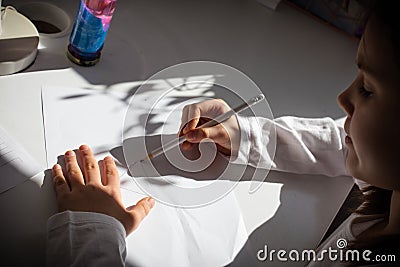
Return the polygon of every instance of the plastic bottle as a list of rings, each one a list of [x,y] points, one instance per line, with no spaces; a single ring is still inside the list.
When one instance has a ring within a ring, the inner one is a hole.
[[[90,66],[94,65],[99,61],[106,36],[115,8],[116,0],[81,0],[69,41],[67,52],[68,58],[74,63],[85,66]]]

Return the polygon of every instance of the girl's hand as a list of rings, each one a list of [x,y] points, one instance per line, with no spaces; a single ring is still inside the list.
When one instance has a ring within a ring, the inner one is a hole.
[[[122,202],[120,190],[120,185],[118,172],[114,161],[111,157],[107,157],[98,164],[90,148],[85,145],[79,147],[78,156],[81,162],[82,170],[78,164],[77,157],[73,151],[67,151],[65,154],[65,161],[66,169],[64,173],[59,164],[55,164],[52,170],[53,182],[57,197],[58,208],[60,212],[67,210],[100,213],[114,217],[122,223],[126,231],[127,236],[136,229],[154,205],[155,201],[149,197],[141,199],[137,204],[127,208],[125,208]]]
[[[215,118],[231,109],[222,99],[213,99],[185,106],[182,115],[179,136],[185,135],[187,141],[182,144],[182,149],[189,150],[193,148],[194,144],[198,143],[207,138],[213,140],[217,145],[218,151],[226,155],[237,155],[240,139],[240,131],[238,122],[236,116],[233,116],[224,122],[213,127],[199,128],[198,127],[208,121]]]

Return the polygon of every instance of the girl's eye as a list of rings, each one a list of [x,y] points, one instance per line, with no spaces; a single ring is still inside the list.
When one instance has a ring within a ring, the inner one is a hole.
[[[366,90],[364,86],[361,86],[359,89],[360,94],[364,97],[368,97],[372,95],[372,92],[367,90]]]

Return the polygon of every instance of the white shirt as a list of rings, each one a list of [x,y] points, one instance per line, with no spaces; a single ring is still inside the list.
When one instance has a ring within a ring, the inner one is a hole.
[[[307,174],[321,174],[334,177],[335,176],[348,175],[345,165],[347,148],[344,142],[346,134],[343,127],[330,118],[309,119],[294,117],[282,117],[272,121],[267,119],[251,117],[247,118],[237,117],[242,131],[240,148],[236,162],[249,164],[258,167],[270,167],[276,170],[294,173]],[[369,216],[356,214],[351,214],[315,251],[316,257],[306,266],[346,266],[346,256],[340,257],[340,249],[344,252],[345,247],[363,232],[382,220],[382,216],[376,215]],[[266,143],[272,141],[267,139],[276,135],[276,148],[275,157],[271,156],[271,149],[265,149]],[[365,188],[369,184],[354,178],[355,183],[361,188]],[[333,257],[329,258],[327,254],[330,250],[337,250],[337,253],[332,253]],[[337,242],[346,242],[346,246],[339,248]]]
[[[351,242],[355,240],[357,236],[383,219],[383,215],[367,215],[351,214],[316,250],[317,254],[316,258],[307,265],[308,267],[319,266],[344,266],[346,261],[361,261],[364,257],[372,262],[372,258],[367,251],[363,256],[364,250],[359,250],[353,252],[355,253],[346,253],[345,249],[349,244]],[[330,254],[333,256],[328,255],[329,250],[334,250],[337,252]],[[339,254],[341,250],[343,254]]]
[[[291,117],[282,117],[272,121],[264,118],[244,117],[239,116],[238,119],[241,131],[241,139],[238,154],[234,162],[240,164],[249,164],[259,168],[268,167],[281,171],[303,174],[321,174],[329,176],[348,175],[345,166],[345,162],[347,151],[343,141],[345,136],[343,128],[330,118],[310,119]],[[115,219],[102,214],[67,211],[53,216],[49,219],[47,227],[48,234],[47,239],[47,261],[50,266],[123,266],[126,255],[125,242],[125,232],[121,223]],[[318,250],[320,251],[326,247],[336,245],[337,238],[344,236],[349,243],[361,232],[369,228],[370,224],[363,225],[355,231],[349,231],[354,218],[350,217],[338,229]],[[273,150],[275,135],[276,137],[276,150],[273,156]],[[318,262],[311,262],[309,266],[314,266]],[[364,186],[357,181],[359,185]]]

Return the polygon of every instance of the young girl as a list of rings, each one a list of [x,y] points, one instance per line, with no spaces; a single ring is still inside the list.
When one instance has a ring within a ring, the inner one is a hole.
[[[318,173],[333,176],[348,174],[353,176],[364,192],[365,202],[317,249],[320,257],[327,248],[337,249],[337,239],[343,238],[351,244],[346,249],[369,250],[373,253],[352,263],[356,265],[382,263],[376,255],[396,255],[396,261],[400,260],[398,252],[400,241],[400,175],[397,156],[400,150],[400,128],[397,123],[400,115],[400,25],[396,11],[396,1],[379,1],[368,21],[366,29],[360,43],[356,59],[359,71],[353,82],[338,98],[339,103],[348,115],[344,127],[340,127],[331,118],[311,119],[284,117],[272,121],[261,118],[232,117],[221,125],[208,128],[196,128],[206,117],[212,118],[231,109],[222,101],[218,100],[207,101],[184,107],[181,134],[185,135],[188,141],[182,144],[182,149],[190,149],[204,138],[214,139],[221,154],[234,156],[238,162],[261,163],[268,163],[270,157],[262,152],[268,138],[269,124],[276,126],[277,146],[273,167],[279,170],[302,173]],[[65,156],[71,167],[65,178],[59,166],[54,166],[53,171],[54,181],[60,211],[71,210],[54,216],[48,220],[48,256],[50,265],[90,262],[94,265],[106,259],[108,263],[113,263],[119,266],[124,264],[125,250],[124,235],[132,232],[154,204],[154,199],[141,200],[135,208],[125,210],[120,199],[116,168],[111,159],[105,159],[104,174],[111,176],[105,179],[96,167],[94,158],[88,147],[84,146],[78,151],[80,156],[89,160],[88,168],[80,171],[74,153],[70,150]],[[108,241],[109,246],[95,247],[100,232],[87,231],[91,226],[94,222],[100,227],[106,227],[103,238]],[[66,244],[75,245],[66,241],[66,234],[76,236],[85,233],[79,240],[81,249],[72,252]],[[313,261],[308,264],[329,266],[347,263],[340,261],[335,263],[326,257],[324,262]],[[263,127],[261,132],[255,131],[259,128],[257,122]],[[101,259],[93,255],[105,255]]]
[[[309,119],[285,117],[272,121],[261,118],[233,117],[221,125],[210,128],[195,129],[206,117],[212,118],[231,109],[221,100],[212,100],[186,106],[183,113],[181,135],[186,135],[187,142],[183,143],[183,149],[190,149],[204,138],[213,139],[221,153],[235,156],[237,161],[246,161],[248,155],[250,164],[260,161],[268,166],[269,155],[257,153],[268,142],[269,124],[273,123],[276,128],[277,142],[273,168],[283,171],[302,173],[317,173],[333,176],[342,175],[347,173],[354,177],[364,193],[364,203],[316,250],[320,252],[328,248],[337,249],[337,240],[342,238],[351,244],[346,249],[363,251],[368,249],[373,252],[365,259],[354,260],[353,264],[377,264],[380,259],[378,255],[396,255],[396,260],[400,261],[399,249],[400,245],[400,171],[398,166],[400,149],[400,128],[398,124],[400,112],[400,25],[395,6],[389,1],[379,1],[373,8],[360,43],[356,59],[356,63],[359,69],[357,76],[347,89],[338,96],[339,104],[347,114],[344,127],[337,126],[333,120],[328,118],[318,119]],[[335,264],[327,258],[324,263],[330,266]],[[310,262],[310,266],[322,264],[315,261]],[[259,133],[256,129],[263,129]]]

